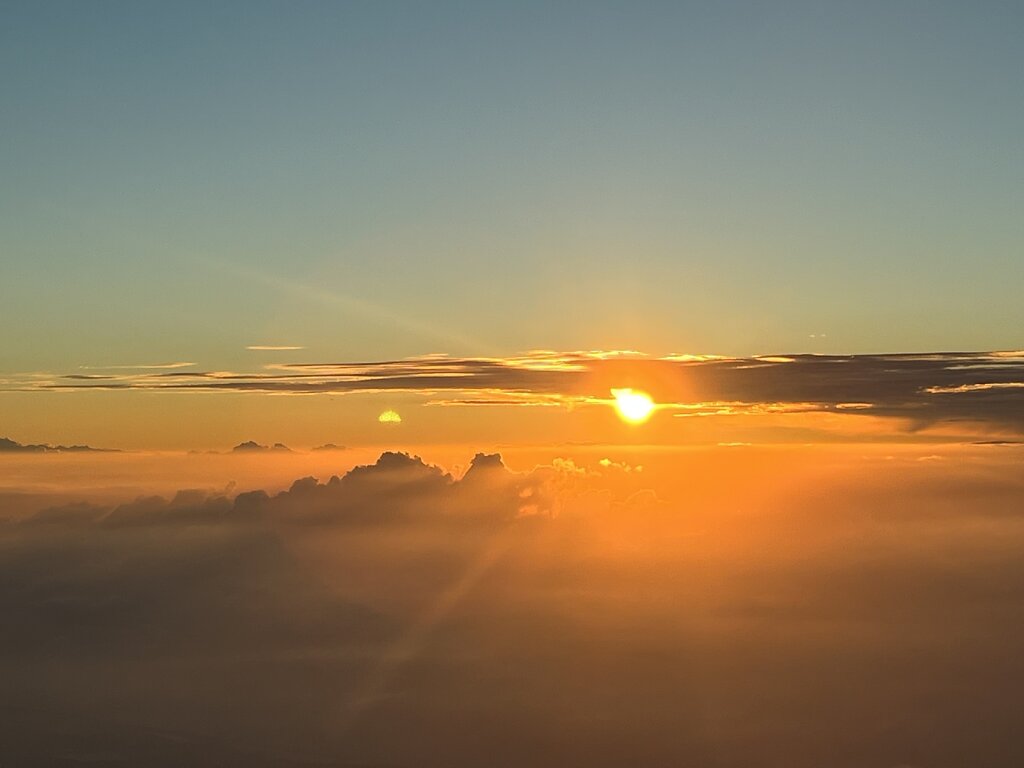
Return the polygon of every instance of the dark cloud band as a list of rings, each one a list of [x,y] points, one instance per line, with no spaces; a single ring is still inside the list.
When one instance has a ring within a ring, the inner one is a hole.
[[[683,415],[808,411],[830,411],[904,418],[918,425],[955,421],[982,422],[1013,430],[1024,429],[1024,352],[965,352],[922,354],[850,355],[795,355],[736,358],[677,356],[654,358],[627,352],[583,352],[559,353],[543,351],[510,358],[460,358],[437,355],[377,362],[297,363],[269,365],[259,372],[175,370],[117,374],[87,374],[7,379],[6,388],[27,391],[106,389],[178,392],[235,392],[286,394],[339,394],[405,391],[419,394],[440,405],[549,405],[605,402],[611,388],[626,386],[645,389],[659,402]]]

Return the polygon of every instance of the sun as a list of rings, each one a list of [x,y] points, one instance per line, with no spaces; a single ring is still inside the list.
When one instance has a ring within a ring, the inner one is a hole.
[[[627,388],[612,389],[611,393],[615,399],[614,405],[620,417],[628,423],[637,424],[645,422],[656,407],[650,396],[644,392]]]

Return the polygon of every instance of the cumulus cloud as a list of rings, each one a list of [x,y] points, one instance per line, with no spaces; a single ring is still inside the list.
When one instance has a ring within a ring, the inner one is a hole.
[[[615,461],[607,458],[604,458],[599,461],[599,465],[606,470],[614,470],[626,472],[643,472],[643,465],[631,465],[626,462]]]
[[[296,480],[288,489],[271,496],[261,490],[242,493],[230,500],[225,494],[209,494],[196,490],[181,491],[168,500],[158,496],[146,496],[109,508],[77,503],[43,510],[22,523],[76,522],[106,526],[183,524],[243,524],[261,520],[277,525],[306,524],[375,526],[403,522],[425,522],[434,527],[446,522],[506,522],[527,514],[557,514],[559,499],[550,491],[555,478],[579,471],[571,461],[556,459],[554,463],[526,473],[511,473],[497,454],[476,454],[461,479],[406,453],[385,451],[374,464],[355,467],[341,477],[334,476],[322,483],[310,476]],[[261,445],[248,450],[273,450]]]
[[[807,412],[865,414],[902,419],[917,427],[944,422],[978,422],[1013,431],[1024,430],[1024,355],[1017,352],[862,355],[776,355],[750,358],[674,355],[653,359],[635,352],[538,352],[507,358],[459,358],[440,355],[377,362],[295,363],[268,365],[261,372],[183,371],[12,377],[5,388],[33,391],[99,389],[189,392],[214,391],[285,394],[414,393],[437,405],[577,406],[596,403],[607,404],[611,388],[626,386],[647,390],[662,406],[683,416],[732,415]]]

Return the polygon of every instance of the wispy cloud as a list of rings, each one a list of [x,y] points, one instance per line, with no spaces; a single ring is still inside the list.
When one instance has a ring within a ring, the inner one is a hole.
[[[296,351],[305,349],[305,346],[293,345],[248,345],[245,349],[253,351]]]

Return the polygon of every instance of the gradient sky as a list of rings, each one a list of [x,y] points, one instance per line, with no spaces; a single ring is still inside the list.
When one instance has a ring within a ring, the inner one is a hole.
[[[1019,35],[1024,16],[1017,4],[883,3],[554,4],[518,3],[83,3],[3,3],[0,27],[0,236],[1,374],[189,361],[211,370],[253,370],[270,361],[377,360],[429,353],[502,356],[530,349],[628,349],[744,355],[773,353],[1018,349],[1023,321],[1024,186],[1024,54]],[[301,355],[247,351],[249,345],[303,346]]]

